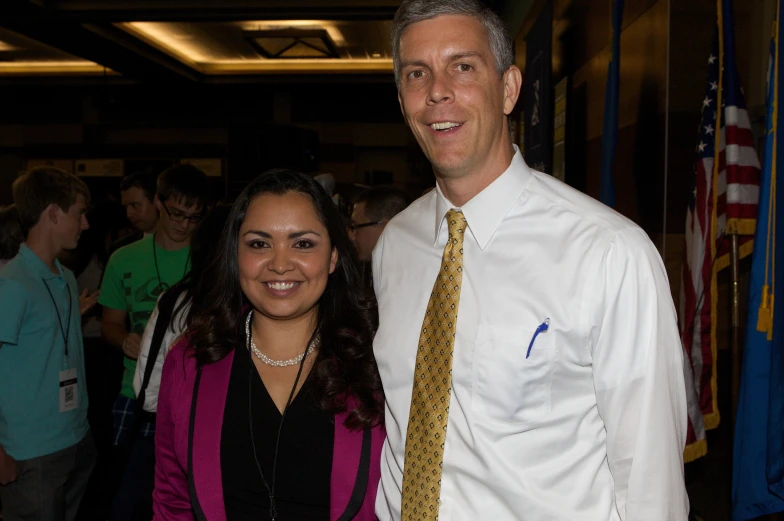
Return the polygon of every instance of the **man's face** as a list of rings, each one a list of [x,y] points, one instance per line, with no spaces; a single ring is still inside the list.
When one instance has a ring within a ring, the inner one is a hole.
[[[400,43],[400,69],[399,102],[406,121],[438,175],[448,178],[459,178],[473,173],[478,175],[488,169],[494,169],[505,147],[510,150],[511,144],[505,116],[511,112],[517,99],[520,86],[520,72],[514,65],[499,78],[485,27],[474,17],[459,15],[445,15],[412,24],[403,34]],[[499,169],[501,173],[509,164],[505,164]]]
[[[164,202],[160,201],[156,195],[155,204],[159,212],[159,229],[163,231],[173,242],[185,245],[189,243],[192,234],[196,229],[203,216],[203,207],[196,205],[185,205],[183,201],[176,198],[171,197]]]
[[[79,194],[74,202],[67,211],[63,211],[60,207],[55,208],[56,217],[55,220],[55,236],[58,243],[56,250],[64,249],[69,250],[77,247],[81,232],[89,228],[89,225],[86,217],[87,209],[86,201],[84,196]]]
[[[366,262],[372,260],[372,253],[385,225],[384,223],[379,223],[353,229],[349,234],[356,248],[359,260]],[[366,206],[364,202],[360,202],[354,205],[351,217],[352,226],[366,224],[372,221],[366,216]]]
[[[158,220],[158,212],[155,206],[146,196],[143,190],[137,187],[132,187],[121,192],[121,201],[126,210],[126,214],[128,219],[135,228],[145,233],[150,233],[154,231]]]

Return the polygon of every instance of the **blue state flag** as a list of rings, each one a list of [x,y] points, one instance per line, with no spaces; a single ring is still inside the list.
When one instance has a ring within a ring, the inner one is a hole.
[[[618,134],[618,113],[620,78],[620,45],[624,0],[614,0],[612,18],[612,54],[608,69],[605,99],[603,126],[600,189],[600,201],[609,207],[615,207],[616,201],[613,171]]]
[[[784,133],[778,132],[784,116],[778,107],[784,99],[784,85],[781,81],[783,44],[780,27],[776,23],[772,42],[767,101],[766,137],[757,222],[750,279],[749,305],[741,386],[735,429],[732,487],[732,521],[743,521],[784,510],[784,268],[784,221],[781,217],[784,206],[784,190],[777,186],[778,173],[784,171]],[[776,19],[780,19],[783,0],[778,0]]]

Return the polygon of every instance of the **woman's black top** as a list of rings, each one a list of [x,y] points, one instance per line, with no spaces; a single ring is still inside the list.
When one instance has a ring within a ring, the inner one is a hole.
[[[266,389],[245,348],[236,349],[231,371],[221,437],[221,470],[227,521],[269,520],[270,497],[261,477],[256,463],[249,424],[249,406],[250,404],[256,453],[264,477],[271,489],[273,480],[273,463],[281,415]],[[333,417],[320,409],[314,400],[312,379],[308,378],[288,408],[280,435],[274,496],[279,521],[316,520],[329,520],[330,488],[334,435]]]

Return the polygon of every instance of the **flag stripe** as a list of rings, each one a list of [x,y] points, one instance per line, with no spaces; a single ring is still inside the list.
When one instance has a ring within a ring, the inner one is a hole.
[[[723,149],[727,140],[733,144],[742,146],[756,151],[754,148],[754,140],[753,135],[744,130],[751,127],[743,127],[731,126],[723,129],[727,136],[725,140],[723,135],[720,143]],[[757,161],[757,166],[760,166]]]
[[[725,106],[724,116],[725,120],[724,123],[728,126],[735,126],[749,129],[751,128],[751,124],[748,112],[745,108],[739,108],[736,106]]]
[[[752,167],[758,170],[759,168],[759,161],[755,150],[749,147],[733,144],[726,146],[726,161],[729,166]]]

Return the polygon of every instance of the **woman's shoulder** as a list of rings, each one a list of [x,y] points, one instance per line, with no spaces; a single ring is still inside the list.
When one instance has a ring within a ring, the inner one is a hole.
[[[185,380],[194,376],[197,368],[196,360],[194,356],[194,350],[186,336],[184,334],[174,341],[165,359],[164,368],[164,373],[168,373],[172,378],[180,380]]]

